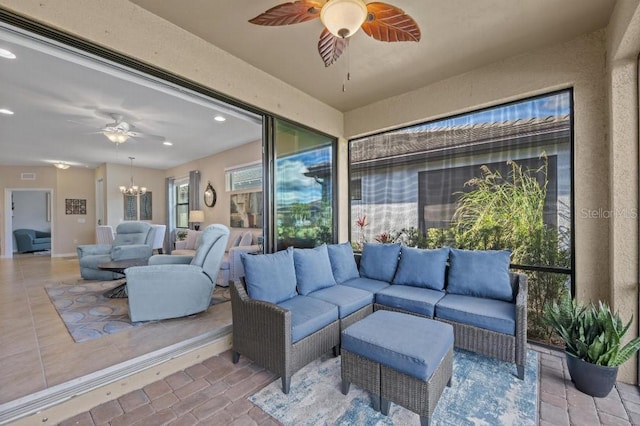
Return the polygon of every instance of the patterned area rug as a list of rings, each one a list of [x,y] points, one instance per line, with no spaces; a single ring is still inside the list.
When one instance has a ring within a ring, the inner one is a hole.
[[[46,292],[75,342],[79,343],[146,324],[143,322],[131,323],[128,312],[128,300],[124,298],[106,298],[103,293],[121,284],[123,280],[105,281],[89,281],[79,280],[76,282],[62,283],[58,285],[45,288]],[[211,305],[229,301],[230,297],[228,288],[216,287],[212,298]]]
[[[528,351],[524,382],[515,377],[515,365],[461,350],[455,349],[452,388],[445,388],[431,420],[431,425],[536,425],[537,421],[538,353],[533,351]],[[347,397],[341,393],[340,359],[326,355],[306,366],[292,377],[290,394],[282,394],[280,378],[248,399],[285,425],[420,425],[419,415],[392,403],[388,418],[372,409],[370,395],[352,383]]]

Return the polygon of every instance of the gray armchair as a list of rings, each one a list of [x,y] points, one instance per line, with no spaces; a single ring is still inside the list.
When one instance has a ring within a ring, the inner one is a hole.
[[[118,260],[141,259],[148,259],[152,254],[152,248],[154,237],[154,229],[149,223],[139,222],[126,222],[118,225],[116,229],[116,235],[112,244],[81,245],[77,247],[77,251],[80,267],[81,278],[95,280],[108,280],[122,278],[121,274],[98,269],[99,264]]]
[[[222,224],[208,225],[202,234],[199,245],[194,256],[184,255],[155,255],[150,258],[148,266],[133,267],[126,269],[127,289],[130,317],[133,322],[182,317],[205,311],[209,308],[219,269],[225,250],[230,230]]]

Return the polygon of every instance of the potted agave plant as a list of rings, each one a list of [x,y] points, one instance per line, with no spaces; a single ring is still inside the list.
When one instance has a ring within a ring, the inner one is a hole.
[[[598,302],[598,307],[593,304],[583,305],[571,298],[566,291],[561,297],[559,303],[546,304],[544,308],[543,321],[555,331],[565,344],[567,365],[571,378],[577,389],[589,395],[597,397],[603,397],[607,396],[615,384],[617,376],[618,366],[624,363],[640,349],[640,336],[623,345],[622,340],[631,325],[632,320],[624,324],[617,312],[613,313],[606,303]]]

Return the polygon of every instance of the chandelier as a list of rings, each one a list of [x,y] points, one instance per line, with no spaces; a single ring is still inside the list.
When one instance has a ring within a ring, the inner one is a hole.
[[[134,184],[133,173],[133,161],[136,157],[128,157],[131,163],[130,168],[131,170],[130,183],[129,187],[124,186],[120,186],[119,189],[122,194],[130,196],[135,196],[142,195],[146,193],[147,189],[146,187],[139,187]]]

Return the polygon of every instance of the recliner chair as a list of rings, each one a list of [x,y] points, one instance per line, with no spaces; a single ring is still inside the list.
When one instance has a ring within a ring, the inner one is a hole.
[[[118,260],[139,259],[147,260],[152,254],[152,248],[154,237],[154,229],[149,223],[141,222],[125,222],[118,225],[116,229],[116,235],[112,244],[81,245],[76,248],[80,266],[80,271],[82,278],[92,280],[109,280],[121,278],[121,274],[98,269],[99,264]]]
[[[166,319],[186,316],[208,310],[215,285],[215,282],[226,247],[230,229],[220,224],[208,225],[202,234],[199,245],[194,256],[184,255],[154,255],[149,260],[149,265],[127,268],[125,272],[126,276],[130,317],[132,322]]]

